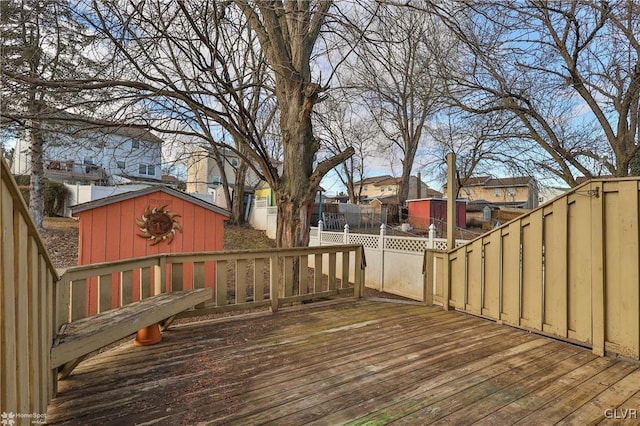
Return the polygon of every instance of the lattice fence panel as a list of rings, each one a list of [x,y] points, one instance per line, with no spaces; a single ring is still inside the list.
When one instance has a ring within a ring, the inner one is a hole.
[[[445,240],[434,240],[434,245],[433,249],[438,250],[446,251],[447,249],[447,241]]]
[[[344,244],[344,240],[343,233],[335,232],[324,232],[323,230],[321,237],[321,241],[324,243],[335,244],[337,245]]]
[[[349,244],[361,245],[366,248],[378,249],[379,245],[380,237],[376,235],[356,234],[348,234],[349,238]]]
[[[430,247],[428,239],[409,238],[397,237],[385,237],[385,249],[402,251],[415,252],[421,252]]]

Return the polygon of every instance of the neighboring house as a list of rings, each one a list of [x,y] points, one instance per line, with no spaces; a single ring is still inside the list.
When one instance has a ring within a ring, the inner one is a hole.
[[[496,206],[512,207],[530,209],[536,208],[539,202],[538,187],[536,180],[532,177],[521,177],[495,178],[488,176],[481,176],[479,177],[472,177],[462,181],[458,197],[460,199],[466,199],[470,202],[485,200]],[[446,183],[444,192],[446,193]]]
[[[571,188],[565,187],[547,187],[539,189],[539,204],[545,203],[562,195]]]
[[[211,195],[216,204],[223,207],[231,207],[226,205],[222,187],[222,172],[215,160],[213,153],[209,149],[202,147],[198,147],[193,150],[187,162],[187,177],[186,192],[192,194],[204,194]],[[239,161],[238,155],[232,151],[227,149],[220,149],[224,165],[223,169],[227,179],[231,193],[233,193],[235,182],[236,171]],[[250,167],[247,172],[245,184],[245,193],[252,190],[260,181],[256,173]]]
[[[45,141],[43,152],[45,177],[55,181],[70,183],[96,183],[102,185],[147,182],[161,182],[162,140],[145,130],[126,126],[114,127],[98,127],[84,123],[67,120],[46,126],[43,132]],[[27,130],[17,136],[12,172],[16,175],[27,175],[31,173],[30,156],[30,138]]]
[[[401,178],[396,178],[389,175],[383,175],[381,176],[370,177],[354,183],[354,190],[356,194],[360,193],[363,200],[378,199],[392,197],[397,197]],[[412,199],[434,197],[443,197],[441,193],[430,188],[421,180],[420,175],[416,176],[411,176],[409,180],[409,190],[407,199]]]

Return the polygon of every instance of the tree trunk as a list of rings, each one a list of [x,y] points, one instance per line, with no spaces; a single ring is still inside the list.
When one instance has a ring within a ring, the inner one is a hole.
[[[313,106],[317,100],[317,85],[300,81],[286,84],[287,88],[285,93],[280,93],[279,100],[286,95],[287,102],[283,104],[280,121],[283,138],[284,155],[283,174],[278,186],[275,190],[277,198],[276,202],[278,206],[278,221],[276,242],[279,247],[292,247],[307,246],[309,241],[310,219],[312,209],[321,176],[312,180],[314,156],[318,150],[319,146],[313,135],[311,117],[311,113]]]
[[[37,121],[33,121],[30,130],[31,148],[31,168],[30,185],[29,208],[33,219],[38,229],[42,229],[43,225],[44,207],[44,178],[43,155],[43,148],[44,140],[42,130],[41,123]]]
[[[233,224],[240,225],[244,223],[244,212],[245,208],[244,199],[244,189],[248,165],[240,158],[236,169],[231,214],[231,221]]]

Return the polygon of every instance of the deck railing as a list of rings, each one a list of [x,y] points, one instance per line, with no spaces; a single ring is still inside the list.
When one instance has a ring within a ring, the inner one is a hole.
[[[562,196],[456,249],[442,253],[431,251],[425,253],[425,279],[436,303],[442,303],[445,308],[451,307],[591,347],[596,354],[613,353],[640,360],[640,178],[622,179],[593,180],[573,189]]]
[[[57,326],[142,299],[159,293],[208,287],[213,289],[213,299],[185,315],[198,315],[268,306],[274,311],[284,304],[326,297],[339,294],[353,294],[356,298],[362,294],[364,275],[364,249],[360,246],[350,246],[236,251],[162,255],[75,267],[65,270],[56,286],[56,300],[59,315],[56,319]],[[329,274],[323,274],[323,264],[328,265]]]
[[[54,393],[53,373],[50,368],[49,351],[55,330],[54,325],[53,284],[58,278],[55,269],[48,257],[23,199],[4,159],[0,159],[1,178],[0,183],[0,412],[6,415],[3,420],[14,421],[18,424],[25,424],[40,420],[46,411],[47,405]]]

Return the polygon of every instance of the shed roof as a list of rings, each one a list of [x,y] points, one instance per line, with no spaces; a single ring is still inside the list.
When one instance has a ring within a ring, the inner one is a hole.
[[[181,199],[227,217],[231,215],[229,211],[213,204],[200,199],[180,191],[175,190],[171,188],[163,186],[152,186],[140,190],[123,193],[84,203],[71,207],[72,214],[104,206],[156,192],[161,192]]]

